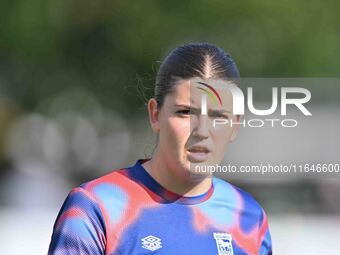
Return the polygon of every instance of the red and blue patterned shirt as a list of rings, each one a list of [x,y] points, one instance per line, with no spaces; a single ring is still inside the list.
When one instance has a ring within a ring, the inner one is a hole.
[[[213,176],[211,186],[208,191],[201,195],[190,197],[181,196],[163,188],[141,165],[148,159],[139,159],[134,165],[114,171],[97,179],[87,182],[72,190],[66,199],[57,217],[54,227],[48,254],[55,255],[87,254],[96,255],[143,255],[153,254],[180,255],[184,254],[207,255],[268,255],[272,254],[271,238],[265,213],[261,206],[246,192],[221,179]]]

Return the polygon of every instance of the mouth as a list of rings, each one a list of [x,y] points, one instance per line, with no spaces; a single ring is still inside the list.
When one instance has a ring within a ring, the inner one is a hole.
[[[197,146],[193,146],[188,149],[189,152],[197,153],[200,152],[205,153],[209,153],[210,151],[207,146],[201,145],[195,145]]]
[[[203,145],[196,145],[189,148],[188,149],[188,158],[191,162],[195,163],[202,162],[207,160],[209,155],[211,152],[209,148],[207,146]]]

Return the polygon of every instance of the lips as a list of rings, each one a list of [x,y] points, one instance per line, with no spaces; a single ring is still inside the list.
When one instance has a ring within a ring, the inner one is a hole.
[[[188,149],[188,158],[190,162],[196,163],[203,162],[207,160],[210,153],[210,149],[207,146],[203,145],[196,145],[189,148]]]
[[[190,152],[196,152],[209,153],[210,151],[207,146],[201,145],[196,145],[191,147],[187,150]]]

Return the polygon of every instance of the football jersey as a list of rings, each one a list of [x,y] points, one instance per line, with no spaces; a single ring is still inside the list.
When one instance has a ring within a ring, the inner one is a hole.
[[[182,196],[164,188],[141,165],[149,159],[139,159],[133,164],[128,167],[113,171],[101,177],[83,184],[71,190],[62,206],[55,223],[48,254],[52,255],[84,254],[103,255],[146,255],[153,254],[176,255],[252,255],[256,254],[267,255],[272,254],[271,239],[266,214],[262,208],[250,194],[213,175],[211,185],[207,192],[196,196]]]

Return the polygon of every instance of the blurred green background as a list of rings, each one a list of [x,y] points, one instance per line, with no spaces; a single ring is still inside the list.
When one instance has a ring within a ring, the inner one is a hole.
[[[40,110],[38,104],[63,90],[78,86],[84,87],[96,95],[99,101],[108,107],[119,108],[122,113],[134,113],[140,102],[136,96],[136,82],[151,86],[159,63],[170,49],[191,41],[206,41],[215,43],[229,52],[237,62],[242,75],[250,77],[323,76],[338,76],[340,60],[339,46],[340,6],[337,1],[200,1],[111,1],[105,0],[89,1],[61,0],[57,1],[45,0],[17,1],[0,1],[0,47],[1,83],[2,93],[15,101],[22,110]]]
[[[340,57],[340,5],[338,1],[294,1],[290,0],[276,1],[191,1],[174,1],[44,0],[2,0],[0,6],[0,208],[3,208],[0,220],[10,222],[13,210],[28,216],[23,210],[41,209],[38,219],[46,215],[45,225],[41,225],[41,233],[49,233],[57,211],[70,188],[115,168],[123,167],[151,151],[155,140],[147,125],[145,102],[153,93],[155,76],[162,60],[174,47],[191,42],[211,42],[228,51],[239,66],[241,77],[339,77]],[[306,179],[295,182],[284,181],[279,185],[271,183],[255,183],[238,180],[234,181],[251,192],[263,204],[275,223],[275,214],[327,214],[329,219],[340,212],[331,194],[340,194],[321,189],[320,183]],[[27,248],[5,247],[5,254],[14,254],[18,252],[35,253],[46,246],[49,236],[45,240]],[[333,86],[331,92],[325,90],[325,95],[340,95],[340,87]],[[339,134],[333,133],[335,147],[340,146]],[[286,236],[287,232],[280,232],[281,227],[277,227],[280,236]],[[332,185],[339,191],[339,181]],[[280,251],[276,254],[294,254]],[[324,225],[319,219],[314,222]],[[329,201],[324,203],[325,195]]]

